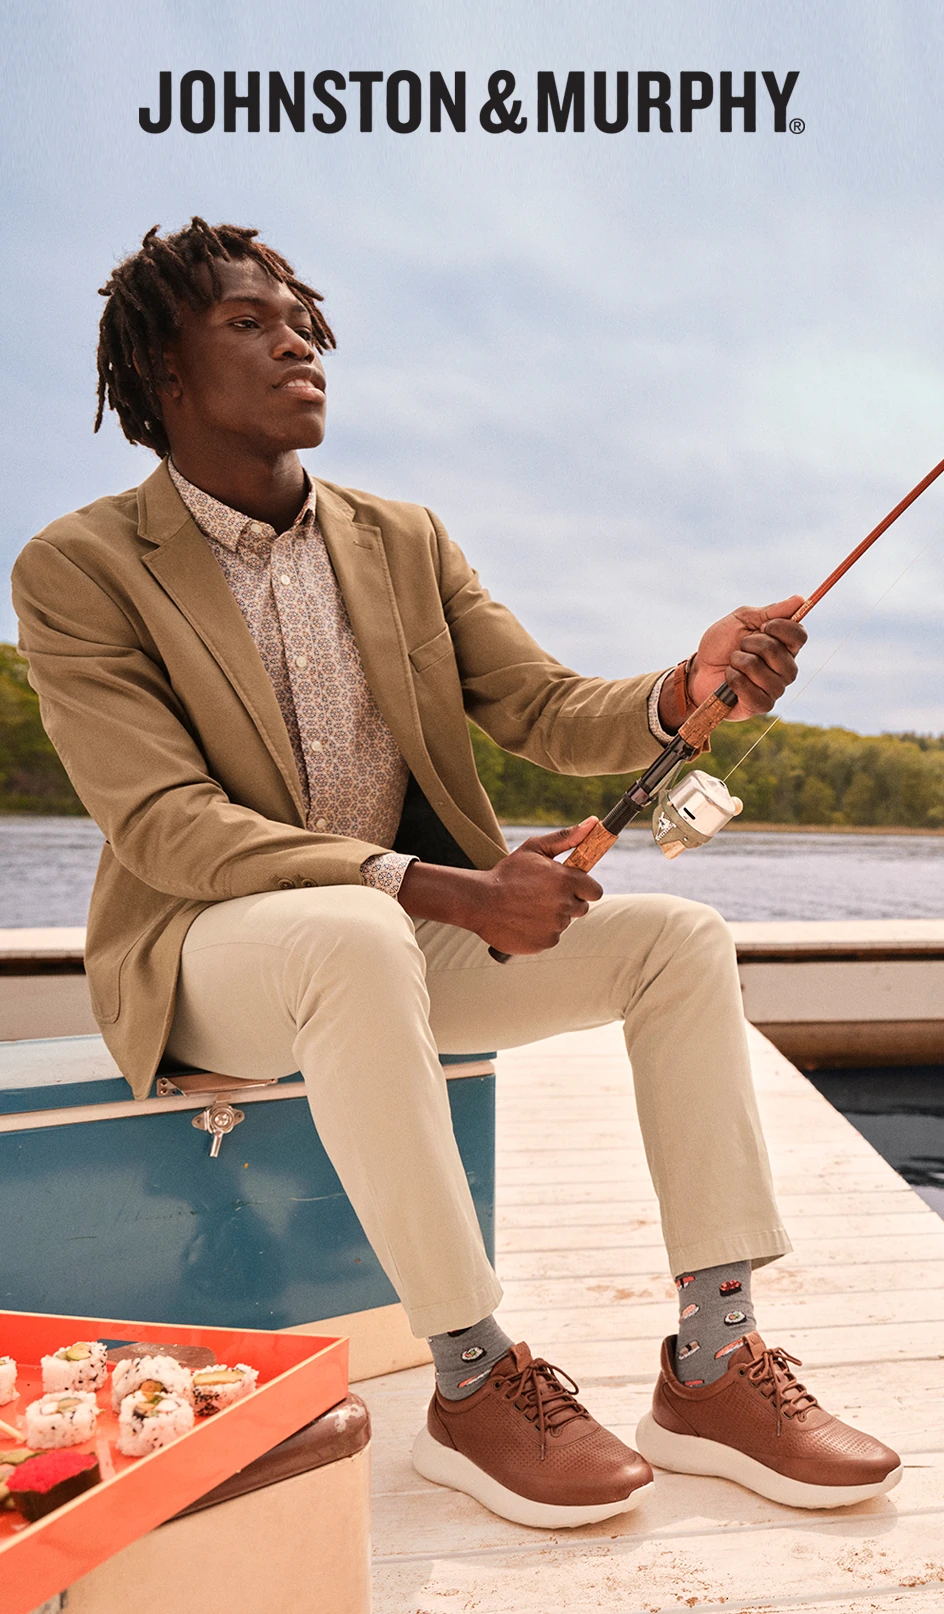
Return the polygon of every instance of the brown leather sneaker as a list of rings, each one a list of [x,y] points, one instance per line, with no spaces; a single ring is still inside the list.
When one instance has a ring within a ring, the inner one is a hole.
[[[757,1332],[746,1335],[721,1379],[702,1387],[690,1387],[679,1382],[673,1368],[675,1336],[665,1340],[652,1410],[639,1424],[636,1437],[641,1451],[652,1464],[675,1472],[722,1477],[734,1481],[774,1501],[796,1507],[829,1508],[857,1503],[892,1489],[903,1475],[899,1456],[881,1442],[850,1427],[826,1412],[795,1376],[788,1364],[802,1365],[780,1349],[768,1349]]]
[[[631,1509],[652,1484],[650,1465],[596,1421],[576,1399],[578,1386],[565,1374],[542,1359],[533,1358],[526,1344],[518,1343],[495,1365],[485,1385],[463,1401],[446,1400],[436,1391],[430,1404],[426,1427],[417,1435],[412,1454],[413,1465],[424,1478],[467,1493],[495,1513],[518,1524],[555,1529],[592,1523]]]

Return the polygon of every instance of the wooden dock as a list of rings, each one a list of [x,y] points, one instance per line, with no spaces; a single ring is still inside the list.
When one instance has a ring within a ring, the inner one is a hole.
[[[544,1533],[509,1525],[465,1497],[424,1482],[409,1466],[410,1443],[425,1415],[433,1371],[422,1367],[360,1385],[374,1421],[374,1614],[661,1614],[681,1609],[715,1614],[940,1614],[944,1606],[944,1224],[761,1034],[751,1031],[756,1080],[782,1206],[796,1251],[755,1276],[757,1322],[765,1338],[804,1360],[800,1372],[830,1410],[880,1436],[903,1454],[905,1477],[892,1495],[850,1509],[805,1513],[776,1506],[728,1482],[658,1474],[655,1492],[635,1513],[575,1532]],[[507,1295],[499,1317],[509,1333],[576,1376],[589,1409],[631,1443],[637,1420],[649,1404],[660,1339],[675,1327],[675,1291],[665,1271],[658,1219],[634,1111],[630,1075],[618,1027],[555,1038],[502,1056],[499,1062],[498,1265]]]

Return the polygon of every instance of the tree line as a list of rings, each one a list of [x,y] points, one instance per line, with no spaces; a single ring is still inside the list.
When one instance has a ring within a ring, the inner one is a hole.
[[[745,803],[740,822],[835,827],[944,828],[944,738],[910,734],[863,736],[842,727],[822,728],[794,722],[777,724],[750,755],[740,760],[772,721],[769,717],[736,724],[723,724],[712,734],[711,751],[692,765],[723,779],[740,762],[728,785]],[[560,776],[505,752],[478,730],[473,729],[473,745],[480,776],[500,819],[505,823],[550,824],[576,822],[592,813],[602,817],[627,787],[633,775],[580,778]]]
[[[741,822],[816,826],[944,829],[944,738],[912,734],[864,736],[840,727],[824,728],[792,722],[778,724],[735,771],[729,787],[745,801]],[[11,645],[0,645],[0,811],[81,815],[85,812],[41,724],[38,699],[28,682],[26,664]],[[576,822],[591,814],[603,815],[626,787],[632,775],[579,778],[555,774],[505,752],[473,726],[472,741],[480,776],[500,819],[505,823],[552,824]],[[738,725],[724,724],[712,735],[712,750],[695,765],[722,778],[727,775],[771,720],[763,717]]]

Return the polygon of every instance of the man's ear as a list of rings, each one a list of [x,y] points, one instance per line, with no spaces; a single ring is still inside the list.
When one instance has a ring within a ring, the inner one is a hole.
[[[162,355],[168,380],[159,387],[159,392],[164,393],[171,399],[179,400],[183,390],[174,366],[174,356],[171,351],[167,351]],[[141,370],[137,355],[132,355],[132,363],[140,376]]]
[[[167,350],[162,354],[167,379],[160,387],[160,392],[165,394],[174,401],[179,401],[183,394],[183,389],[176,367],[174,350]]]

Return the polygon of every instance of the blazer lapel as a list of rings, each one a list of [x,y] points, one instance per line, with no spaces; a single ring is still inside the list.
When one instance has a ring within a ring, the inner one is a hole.
[[[343,596],[371,692],[408,766],[417,778],[429,777],[433,773],[416,705],[408,653],[379,528],[354,522],[352,508],[333,490],[317,482],[317,510],[319,525]]]
[[[304,806],[295,758],[275,693],[244,618],[211,551],[175,489],[164,463],[138,489],[140,534],[156,546],[142,561],[208,648],[247,709],[290,793],[299,824],[304,825]]]

